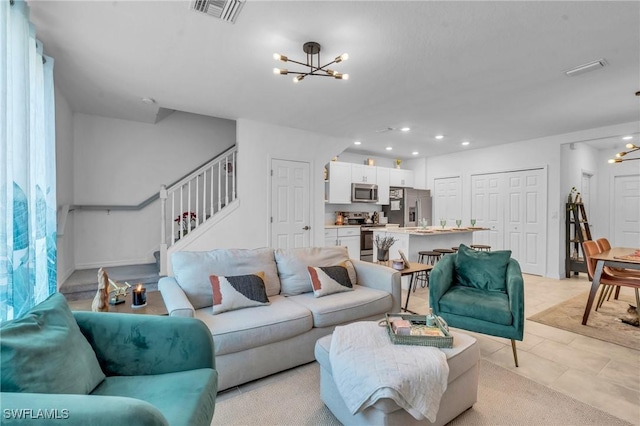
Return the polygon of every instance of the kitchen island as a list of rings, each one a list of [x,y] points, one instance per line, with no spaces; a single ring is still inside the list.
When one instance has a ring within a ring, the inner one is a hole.
[[[486,228],[477,227],[471,228],[455,228],[447,227],[443,228],[434,226],[425,228],[414,227],[408,228],[389,227],[385,228],[377,228],[373,230],[375,243],[376,237],[393,237],[397,239],[391,247],[389,251],[389,259],[401,259],[398,250],[402,250],[410,263],[417,262],[419,251],[431,251],[438,248],[450,249],[458,246],[462,244],[469,246],[473,243],[473,233],[489,230]],[[377,248],[374,243],[374,251],[373,257],[374,261],[377,259]],[[403,279],[403,288],[408,288],[408,283]]]

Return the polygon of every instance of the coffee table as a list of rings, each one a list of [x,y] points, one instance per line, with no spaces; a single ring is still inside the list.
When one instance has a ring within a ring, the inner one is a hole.
[[[146,306],[138,308],[132,308],[132,296],[130,292],[126,297],[125,302],[117,305],[109,305],[109,312],[141,314],[160,315],[168,315],[168,311],[165,305],[160,291],[146,292],[147,302]],[[91,311],[92,299],[69,301],[68,304],[72,311]]]

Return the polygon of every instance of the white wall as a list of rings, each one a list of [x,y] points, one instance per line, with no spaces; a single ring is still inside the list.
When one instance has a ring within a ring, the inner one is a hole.
[[[74,172],[73,155],[74,144],[73,137],[73,113],[66,99],[56,87],[55,93],[56,137],[56,191],[58,207],[73,204],[73,176]],[[57,252],[57,276],[58,288],[73,272],[75,268],[74,231],[74,215],[67,215],[64,225],[58,221]]]
[[[136,205],[159,191],[161,185],[171,183],[234,144],[236,139],[234,121],[180,112],[175,112],[160,122],[152,124],[74,113],[73,203],[83,205]],[[133,212],[111,211],[74,211],[75,229],[75,269],[154,262],[153,252],[158,250],[160,241],[160,207],[158,200],[142,210]]]
[[[237,169],[238,173],[238,196],[240,203],[238,209],[215,225],[211,231],[198,235],[193,235],[193,240],[186,243],[181,249],[193,251],[202,251],[217,248],[249,248],[266,247],[270,245],[270,167],[271,159],[280,159],[309,162],[311,174],[311,245],[324,245],[324,200],[324,166],[331,158],[345,149],[351,140],[334,138],[305,131],[241,119],[237,121],[238,159]]]

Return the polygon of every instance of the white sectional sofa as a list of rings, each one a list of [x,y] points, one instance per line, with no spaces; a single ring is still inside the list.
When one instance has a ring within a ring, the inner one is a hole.
[[[174,276],[162,278],[159,282],[159,288],[170,315],[200,318],[210,329],[214,339],[216,366],[219,374],[218,389],[222,390],[287,369],[313,361],[315,341],[331,333],[336,326],[356,321],[380,319],[387,312],[399,312],[401,300],[400,273],[387,267],[348,258],[346,246],[294,249],[218,249],[207,252],[175,252],[171,259]],[[269,304],[213,314],[214,298],[210,276],[235,277],[261,272]],[[353,290],[315,297],[307,267],[329,267],[346,264],[353,286]]]

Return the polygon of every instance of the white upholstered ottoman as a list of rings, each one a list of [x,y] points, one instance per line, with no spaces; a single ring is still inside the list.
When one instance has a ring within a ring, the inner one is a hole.
[[[317,341],[315,347],[315,357],[319,364],[321,377],[320,386],[321,399],[342,424],[347,425],[444,425],[472,406],[477,399],[478,374],[480,355],[479,345],[474,337],[464,334],[451,331],[454,338],[454,346],[450,349],[441,349],[446,355],[449,368],[449,374],[447,390],[442,397],[436,421],[432,423],[426,419],[419,421],[412,416],[390,399],[379,400],[375,405],[353,415],[348,410],[335,384],[333,379],[329,353],[332,335],[325,336]]]

